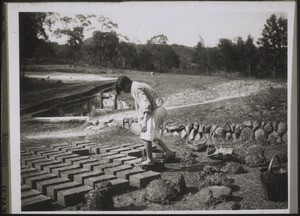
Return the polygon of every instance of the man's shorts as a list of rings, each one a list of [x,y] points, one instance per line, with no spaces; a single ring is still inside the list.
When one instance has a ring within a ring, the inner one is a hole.
[[[161,137],[161,133],[160,133],[167,114],[166,110],[161,106],[156,109],[150,114],[150,117],[147,122],[147,131],[145,132],[141,132],[140,138],[143,140],[149,141],[153,142],[154,138],[159,138]]]

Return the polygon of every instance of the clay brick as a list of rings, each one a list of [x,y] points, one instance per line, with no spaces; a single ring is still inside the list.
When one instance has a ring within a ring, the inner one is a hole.
[[[74,175],[80,174],[88,172],[89,172],[91,171],[87,169],[83,169],[82,168],[78,169],[70,170],[62,172],[61,173],[61,177],[64,177],[70,179],[72,182],[74,179]]]
[[[127,155],[120,154],[116,154],[118,155],[113,155],[101,157],[104,159],[107,159],[111,162],[113,162],[114,159],[119,158],[125,157]]]
[[[82,174],[78,174],[74,175],[74,181],[75,181],[80,184],[83,184],[85,179],[92,177],[94,177],[99,176],[104,174],[104,172],[102,171],[95,171],[91,172],[87,172]]]
[[[102,160],[100,161],[98,160],[94,162],[90,162],[83,164],[83,168],[90,169],[90,170],[94,170],[94,166],[96,166],[108,163],[110,161],[106,160]]]
[[[30,156],[34,154],[27,152],[23,152],[25,153],[21,153],[21,158],[24,158],[26,156]]]
[[[135,165],[140,163],[140,161],[141,163],[143,159],[141,158],[136,158],[138,159],[129,160],[124,162],[125,165],[135,166]]]
[[[135,145],[131,143],[124,143],[126,144],[121,144],[122,147],[126,147],[131,148],[131,146]]]
[[[30,191],[22,192],[21,193],[21,199],[23,199],[33,197],[41,194],[42,193],[36,190],[28,190]]]
[[[124,164],[124,162],[130,160],[137,159],[137,157],[129,156],[125,156],[127,157],[117,158],[112,161],[116,163]]]
[[[102,182],[114,179],[117,177],[113,175],[101,175],[99,176],[93,177],[85,179],[84,182],[85,185],[88,185],[94,188],[95,188],[95,185]]]
[[[70,206],[75,205],[83,201],[84,201],[84,197],[91,189],[92,191],[92,187],[85,185],[84,186],[80,186],[78,187],[65,190],[62,190],[57,193],[57,203],[62,206],[66,207]]]
[[[69,152],[65,152],[67,153],[61,154],[55,157],[56,159],[56,160],[60,161],[64,163],[65,163],[67,158],[68,159],[79,157],[79,155],[77,154],[73,154]]]
[[[76,165],[80,165],[78,166],[83,167],[84,164],[92,162],[97,162],[98,160],[94,158],[88,158],[90,159],[85,159],[77,161],[74,161],[73,164]]]
[[[50,187],[51,186],[60,184],[70,182],[70,179],[66,178],[53,178],[55,179],[51,179],[37,182],[37,190],[41,192],[46,195],[47,193],[47,187]]]
[[[48,153],[43,153],[42,155],[48,158],[53,158],[53,159],[55,158],[51,156],[55,155],[54,156],[58,154],[61,154],[62,152],[58,150],[54,151],[52,151]]]
[[[131,149],[130,148],[122,147],[124,148],[119,148],[111,150],[110,152],[114,152],[119,153],[123,151],[127,151]]]
[[[142,150],[134,149],[132,150],[119,152],[121,153],[119,154],[123,154],[129,156],[138,157],[142,157],[143,153],[143,151]]]
[[[127,147],[131,147],[129,148],[134,149],[141,147],[144,147],[144,144],[135,144]]]
[[[124,179],[130,180],[129,179],[129,177],[132,175],[140,173],[147,172],[144,169],[140,168],[133,168],[133,169],[121,171],[116,174],[117,176],[117,178]]]
[[[61,163],[61,164],[48,165],[44,166],[44,168],[43,169],[48,172],[52,172],[53,169],[61,167],[67,166],[69,165],[65,163]]]
[[[119,172],[124,170],[128,170],[133,168],[132,167],[127,165],[122,165],[118,166],[106,169],[105,169],[104,173],[108,175],[108,174],[115,175]]]
[[[25,179],[28,178],[35,176],[46,174],[48,173],[44,171],[36,171],[34,172],[26,173],[21,175],[21,183],[25,184],[23,183],[25,183]]]
[[[22,168],[21,173],[22,175],[26,173],[29,173],[37,171],[37,169],[30,167],[27,168],[23,169]]]
[[[89,143],[87,143],[79,144],[78,146],[83,148],[87,148],[92,146],[96,146],[98,145],[92,142]]]
[[[110,146],[112,147],[102,148],[99,150],[99,153],[104,153],[112,151],[111,150],[119,148],[118,146]]]
[[[32,197],[30,198],[24,199],[21,201],[22,211],[43,211],[50,210],[52,209],[51,200],[50,198],[43,195],[39,195],[39,196]]]
[[[73,141],[72,144],[74,146],[78,146],[79,145],[92,143],[92,141],[86,140],[82,140],[80,141]]]
[[[22,164],[24,165],[28,165],[28,162],[31,161],[40,159],[44,159],[46,157],[38,156],[32,156],[34,157],[30,157],[22,159],[21,160]]]
[[[47,173],[49,174],[45,174],[36,176],[29,177],[25,179],[25,183],[29,186],[30,186],[34,189],[36,189],[36,183],[39,181],[47,180],[55,178],[57,178],[57,175],[51,173]]]
[[[52,165],[59,164],[60,164],[60,161],[50,160],[52,161],[46,162],[35,164],[35,166],[37,169],[44,170],[44,166]]]
[[[81,149],[81,147],[76,147],[69,145],[71,146],[67,146],[60,149],[62,151],[66,152],[77,149]]]
[[[104,157],[113,155],[117,155],[119,153],[115,152],[106,152],[108,153],[103,153],[93,157],[95,158],[96,157],[100,159],[102,159]]]
[[[61,177],[61,172],[62,172],[75,169],[79,168],[79,166],[77,165],[68,165],[66,166],[52,169],[52,172],[56,174],[60,177]]]
[[[42,155],[40,154],[44,153],[48,151],[50,151],[53,149],[49,148],[43,148],[45,149],[40,149],[35,151],[36,156],[37,155]]]
[[[101,149],[107,148],[111,146],[109,145],[100,145],[96,144],[95,146],[92,146],[90,151],[92,152],[90,153],[99,154]]]
[[[90,150],[86,148],[80,148],[82,149],[77,149],[67,150],[69,151],[73,153],[73,154],[77,154],[81,156],[89,155],[90,154]]]
[[[52,144],[51,143],[50,148],[60,150],[60,147],[63,147],[71,145],[67,143],[59,143],[57,144]]]
[[[32,147],[27,147],[27,151],[31,152],[29,153],[34,153],[35,155],[35,151],[36,151],[46,148],[46,146],[44,145],[40,146]]]
[[[69,158],[65,160],[66,163],[72,165],[75,161],[86,160],[90,158],[89,156],[78,156],[80,157]]]
[[[134,187],[140,188],[144,188],[145,187],[152,181],[156,179],[157,179],[161,178],[161,174],[157,172],[149,171],[145,171],[147,172],[132,175],[129,177],[130,185]]]
[[[113,195],[116,195],[121,194],[125,192],[128,192],[130,189],[130,185],[128,180],[124,179],[113,179],[115,180],[111,180],[108,182],[112,183],[112,187]]]
[[[59,185],[54,185],[47,187],[47,196],[51,197],[52,199],[57,200],[57,192],[63,190],[69,189],[71,188],[75,188],[81,186],[79,183],[75,182],[65,182],[67,183],[57,184]]]
[[[52,159],[49,159],[45,158],[47,159],[42,159],[28,162],[29,164],[30,165],[35,168],[37,168],[37,164],[39,164],[52,161]]]
[[[94,170],[97,171],[105,171],[103,170],[109,168],[114,167],[119,165],[121,164],[115,163],[105,163],[107,164],[103,164],[98,166],[94,166]]]
[[[27,186],[29,185],[24,184],[22,185],[21,186],[21,192],[24,192],[32,190],[31,189],[31,187]]]
[[[60,152],[57,150],[52,150],[54,149],[44,152],[41,152],[40,155],[43,156],[47,156],[45,155],[49,153]]]

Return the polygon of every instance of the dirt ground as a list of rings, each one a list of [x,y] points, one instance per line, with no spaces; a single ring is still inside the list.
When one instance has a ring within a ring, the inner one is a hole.
[[[176,123],[177,124],[185,124],[190,122],[207,123],[214,124],[220,121],[225,122],[230,122],[241,123],[246,120],[273,121],[287,121],[287,109],[280,109],[260,111],[254,110],[242,97],[256,92],[260,89],[270,85],[277,86],[282,85],[281,83],[264,80],[226,80],[223,78],[176,75],[173,82],[168,83],[169,86],[164,89],[162,83],[168,79],[168,75],[162,75],[152,76],[144,73],[136,78],[140,80],[145,80],[160,92],[164,99],[166,107],[169,112],[166,124]],[[115,205],[116,210],[142,210],[153,211],[160,210],[164,211],[169,210],[207,210],[209,207],[199,204],[199,189],[201,182],[199,178],[199,172],[203,169],[204,165],[209,165],[224,166],[225,164],[210,159],[205,156],[205,152],[193,152],[185,145],[185,141],[179,137],[170,136],[164,138],[168,146],[176,151],[178,160],[172,163],[166,164],[166,168],[162,173],[162,178],[171,180],[183,173],[188,189],[188,193],[178,199],[170,205],[163,205],[146,202],[141,198],[144,190],[138,190],[114,197]],[[46,146],[52,143],[59,142],[69,142],[86,138],[97,143],[108,143],[111,145],[118,145],[124,143],[140,143],[139,137],[130,131],[119,127],[106,125],[101,123],[103,119],[134,115],[134,111],[131,110],[111,115],[103,116],[90,117],[89,121],[101,121],[98,126],[84,124],[79,122],[48,123],[46,124],[22,119],[21,124],[21,147],[41,145],[41,143]],[[247,173],[228,176],[234,180],[233,201],[237,201],[241,206],[241,209],[285,209],[289,206],[287,202],[275,202],[267,201],[262,198],[262,192],[261,183],[259,178],[260,168],[253,168],[245,166]],[[192,154],[195,156],[196,164],[182,165],[180,160]],[[29,102],[35,103],[38,96],[37,91],[26,92],[26,97],[37,96]],[[266,146],[268,154],[266,159],[270,160],[274,146]],[[48,91],[50,96],[56,96],[54,88],[43,90]],[[71,89],[68,93],[73,92],[75,84],[60,87]],[[239,142],[230,144],[234,149],[244,144]],[[115,77],[121,74],[104,74],[105,76]],[[129,100],[131,100],[128,95],[123,96]],[[128,73],[132,78],[135,74]],[[185,82],[179,82],[185,78]],[[73,207],[68,210],[75,210]]]

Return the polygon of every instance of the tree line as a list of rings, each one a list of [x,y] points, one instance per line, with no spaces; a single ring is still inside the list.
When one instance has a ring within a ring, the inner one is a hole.
[[[154,36],[148,40],[146,44],[139,44],[131,43],[126,36],[117,33],[118,24],[103,16],[89,15],[85,16],[80,14],[74,17],[62,16],[58,14],[48,13],[20,13],[20,66],[23,77],[29,60],[33,62],[52,64],[76,64],[99,66],[114,68],[133,69],[145,71],[154,71],[165,73],[183,72],[193,69],[196,73],[209,75],[219,72],[223,72],[227,74],[236,73],[247,76],[264,77],[270,76],[274,77],[287,76],[287,19],[278,17],[274,14],[267,19],[260,37],[256,43],[250,34],[245,41],[241,37],[237,37],[233,40],[220,38],[217,47],[207,47],[201,37],[199,41],[195,47],[187,47],[175,44],[171,45],[168,44],[168,39],[164,34]],[[45,30],[46,25],[52,34],[59,38],[63,36],[67,38],[66,44],[62,45],[49,41]],[[85,31],[93,31],[93,37],[86,39],[84,38]],[[62,26],[53,28],[55,22],[59,22]],[[92,27],[93,20],[99,24],[98,27]]]

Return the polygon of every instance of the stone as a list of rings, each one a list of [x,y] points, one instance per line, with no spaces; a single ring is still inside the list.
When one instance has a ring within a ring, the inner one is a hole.
[[[231,123],[230,126],[231,132],[235,132],[235,131],[236,124],[235,123]]]
[[[259,129],[260,125],[257,121],[254,121],[253,124],[253,131],[257,131],[255,130]]]
[[[266,124],[267,123],[263,122],[261,124],[261,128],[264,128]]]
[[[231,128],[229,123],[226,122],[223,126],[224,131],[227,132],[231,132]]]
[[[205,133],[210,133],[211,129],[212,126],[210,125],[206,125],[204,126],[205,128],[204,132],[205,130]]]
[[[205,131],[205,126],[200,124],[198,129],[198,133],[199,133],[203,134]]]
[[[180,136],[181,134],[181,138],[185,139],[186,138],[188,134],[186,130],[184,129],[182,130]]]
[[[218,127],[215,131],[212,136],[212,140],[215,141],[221,141],[221,140],[226,138],[226,133],[225,131],[222,127]]]
[[[237,141],[238,137],[237,138],[237,134],[233,133],[232,136],[233,141]]]
[[[156,179],[157,179],[161,178],[161,174],[157,172],[149,171],[145,171],[147,172],[135,174],[130,176],[129,178],[130,184],[131,186],[139,188],[143,188],[147,186],[150,182]]]
[[[245,127],[242,131],[240,135],[240,140],[244,142],[248,141],[252,141],[254,139],[254,135],[253,130],[248,127]]]
[[[280,122],[278,125],[277,129],[277,133],[282,136],[287,130],[287,124],[286,123]]]
[[[202,138],[201,137],[200,133],[197,133],[194,138],[194,141],[198,141]]]
[[[196,131],[198,131],[200,125],[198,124],[200,123],[194,123],[193,125],[193,129]]]
[[[202,183],[201,187],[216,186],[225,186],[230,187],[233,181],[234,180],[229,179],[224,173],[216,173],[212,175],[207,175]]]
[[[266,142],[267,140],[267,136],[264,130],[260,128],[256,130],[254,134],[255,140],[257,142],[262,144]]]
[[[245,173],[245,171],[242,165],[237,163],[229,162],[231,163],[228,163],[225,167],[224,171],[229,174],[240,174]]]
[[[179,132],[176,131],[171,134],[174,136],[180,136]]]
[[[266,165],[265,150],[262,146],[258,145],[252,145],[254,146],[250,146],[247,150],[247,154],[248,153],[245,157],[245,160],[244,158],[246,165],[247,165],[251,167],[255,167],[264,166]]]
[[[168,204],[172,201],[174,200],[178,193],[178,192],[170,183],[163,179],[157,179],[155,180],[154,180],[147,186],[145,190],[146,196],[146,200],[147,200],[154,203]]]
[[[185,129],[188,134],[191,132],[192,128],[190,125],[186,125]]]
[[[273,131],[268,137],[267,141],[271,144],[276,144],[279,138],[281,138],[279,134],[275,131]]]
[[[271,123],[267,123],[264,127],[264,129],[267,135],[268,135],[273,132],[273,125],[272,127]]]
[[[285,132],[282,136],[282,140],[286,145],[288,142],[287,132]]]
[[[232,134],[229,132],[227,132],[226,135],[226,140],[232,140]]]
[[[252,128],[253,126],[252,122],[249,120],[247,120],[243,122],[243,125],[246,127]]]
[[[214,133],[217,128],[217,126],[216,125],[212,125],[210,129],[210,132],[208,133]]]
[[[276,131],[277,131],[277,126],[278,126],[276,121],[275,120],[272,124],[273,130]]]
[[[209,204],[210,203],[220,201],[225,201],[232,196],[232,192],[230,188],[225,186],[212,186],[208,187],[201,189],[199,196],[200,198],[200,202]]]
[[[241,132],[243,128],[242,125],[238,124],[235,126],[235,134],[240,135]]]
[[[206,187],[206,188],[201,189],[199,193],[199,201],[203,203],[207,203],[207,204],[212,202],[213,201],[213,197],[212,192],[209,188]]]
[[[187,188],[184,176],[182,173],[178,179],[177,179],[175,183],[175,187],[178,192],[179,195],[183,195],[187,192]]]
[[[195,132],[195,129],[192,129],[188,137],[188,140],[194,140],[195,134],[196,130]]]

